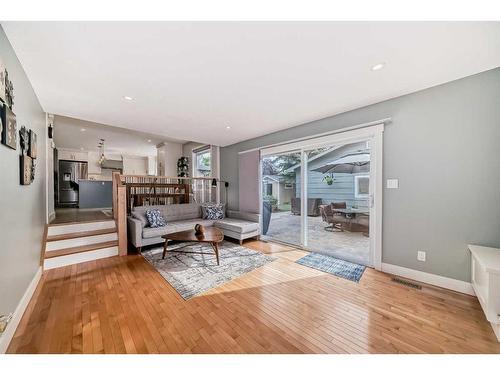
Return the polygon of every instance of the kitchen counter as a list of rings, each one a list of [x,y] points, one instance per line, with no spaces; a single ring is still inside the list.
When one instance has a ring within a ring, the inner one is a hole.
[[[112,207],[112,181],[84,180],[79,180],[79,208],[107,208]]]

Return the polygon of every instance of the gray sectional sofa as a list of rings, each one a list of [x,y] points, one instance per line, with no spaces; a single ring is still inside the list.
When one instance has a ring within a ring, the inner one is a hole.
[[[235,211],[227,211],[227,215],[224,219],[216,220],[206,220],[202,219],[202,212],[200,204],[193,203],[191,204],[177,204],[157,206],[143,206],[135,207],[128,218],[128,233],[129,241],[140,251],[143,246],[155,244],[164,242],[162,235],[179,231],[194,229],[195,224],[199,223],[205,226],[214,226],[222,230],[225,236],[239,240],[241,244],[244,239],[260,236],[260,215],[258,214]],[[159,209],[163,214],[167,222],[167,226],[156,228],[151,228],[147,226],[146,211],[149,209]]]

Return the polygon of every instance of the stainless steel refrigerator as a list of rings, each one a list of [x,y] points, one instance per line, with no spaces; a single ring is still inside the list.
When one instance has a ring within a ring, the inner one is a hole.
[[[59,206],[77,207],[79,202],[79,181],[88,179],[88,167],[87,162],[68,161],[60,160],[59,163],[59,202]]]

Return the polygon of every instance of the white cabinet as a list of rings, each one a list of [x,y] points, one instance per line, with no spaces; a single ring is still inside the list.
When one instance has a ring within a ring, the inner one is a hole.
[[[88,161],[88,153],[86,152],[75,151],[62,149],[58,149],[58,159],[61,160],[65,160],[84,161]]]
[[[487,319],[490,322],[499,342],[500,340],[500,249],[475,245],[468,245],[472,255],[471,264],[471,283]]]

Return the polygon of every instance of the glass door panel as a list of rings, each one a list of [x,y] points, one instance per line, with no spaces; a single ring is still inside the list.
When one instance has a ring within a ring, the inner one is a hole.
[[[307,160],[305,189],[307,198],[306,204],[307,208],[305,247],[311,251],[321,253],[360,264],[370,265],[369,217],[370,213],[369,203],[370,155],[368,143],[364,141],[355,143],[319,148],[305,151]]]
[[[301,246],[301,213],[300,190],[300,182],[297,178],[297,171],[300,171],[301,155],[300,151],[294,151],[275,155],[267,155],[261,158],[262,174],[262,185],[261,189],[262,195],[262,233],[264,238],[270,239],[294,245]]]

